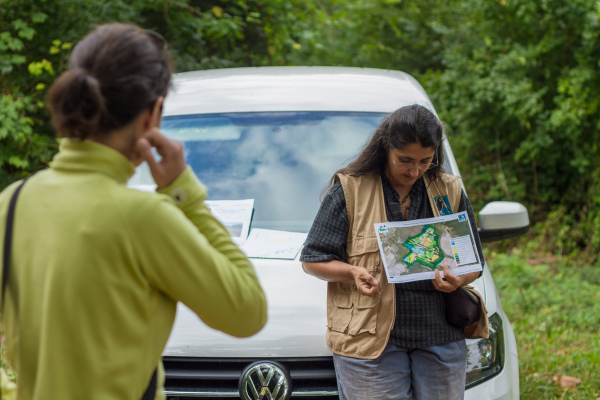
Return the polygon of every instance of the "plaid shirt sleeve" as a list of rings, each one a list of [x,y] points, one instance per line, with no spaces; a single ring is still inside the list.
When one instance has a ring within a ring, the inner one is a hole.
[[[349,226],[349,222],[347,214],[345,196],[340,182],[338,181],[331,189],[324,199],[306,239],[304,247],[301,254],[300,260],[308,262],[321,262],[335,260],[346,262],[347,255],[346,250],[346,245]]]

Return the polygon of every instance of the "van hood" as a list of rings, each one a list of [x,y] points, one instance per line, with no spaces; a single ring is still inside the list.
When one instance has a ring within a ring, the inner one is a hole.
[[[310,357],[331,356],[325,342],[326,324],[326,294],[327,286],[325,282],[305,273],[299,260],[279,260],[251,259],[267,298],[268,308],[268,322],[259,333],[249,338],[242,339],[233,337],[208,327],[187,307],[179,302],[175,323],[163,354],[165,356],[237,358]],[[485,277],[481,277],[472,284],[485,297],[484,283]],[[489,314],[494,312],[487,304]]]

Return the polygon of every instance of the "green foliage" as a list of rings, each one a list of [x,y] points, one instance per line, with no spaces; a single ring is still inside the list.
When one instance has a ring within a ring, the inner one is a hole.
[[[303,54],[308,63],[398,69],[411,73],[422,82],[438,108],[441,117],[449,124],[459,161],[476,200],[514,199],[547,209],[568,200],[580,204],[584,197],[576,195],[592,182],[591,175],[599,163],[597,147],[599,122],[600,90],[598,75],[600,44],[598,40],[599,14],[597,2],[592,0],[531,2],[467,0],[442,2],[408,0],[332,1],[320,6],[317,16],[322,26],[303,40],[311,44]]]
[[[52,138],[37,129],[44,124],[43,103],[42,92],[45,84],[41,81],[49,81],[55,73],[51,62],[45,59],[34,59],[26,57],[27,48],[35,38],[38,26],[46,20],[47,15],[41,12],[34,12],[27,16],[20,15],[12,20],[0,18],[0,90],[1,96],[0,103],[0,188],[34,170],[44,167],[50,159],[57,146]],[[2,9],[0,16],[7,10]],[[19,72],[26,69],[27,73]]]
[[[600,315],[600,270],[595,266],[589,266],[579,262],[568,264],[561,262],[554,264],[528,264],[522,253],[516,251],[512,255],[488,253],[488,260],[504,309],[512,324],[517,341],[519,356],[521,399],[593,399],[600,396]],[[576,391],[560,388],[552,378],[561,375],[573,376],[582,380]]]
[[[58,147],[44,102],[50,85],[66,67],[72,47],[96,25],[114,21],[132,23],[161,34],[167,41],[178,72],[215,68],[279,65],[322,65],[369,67],[402,70],[416,77],[430,94],[441,118],[448,123],[450,139],[475,209],[492,200],[512,200],[526,203],[536,222],[530,234],[516,243],[523,252],[506,255],[488,253],[504,307],[514,325],[520,356],[522,399],[584,399],[600,397],[599,353],[600,255],[600,111],[600,7],[596,0],[548,0],[541,2],[510,0],[199,0],[0,0],[0,188],[36,169],[47,167]],[[552,382],[553,375],[572,375],[584,380],[577,393],[562,390]],[[526,265],[522,260],[540,253],[552,253],[559,258],[558,264]],[[514,241],[500,244],[499,249],[515,246]],[[0,368],[7,361],[0,357]]]
[[[597,202],[591,194],[597,187],[600,158],[598,147],[600,139],[600,68],[600,10],[596,0],[552,0],[541,2],[525,2],[513,0],[452,0],[445,2],[406,0],[331,0],[319,3],[313,17],[320,22],[302,36],[298,63],[387,68],[404,70],[417,78],[427,90],[441,117],[449,126],[450,139],[473,204],[478,209],[491,200],[511,200],[525,203],[542,230],[549,233],[542,244],[545,251],[558,252],[585,251],[589,257],[596,260],[600,249],[594,234],[600,227],[595,209]]]
[[[236,1],[184,1],[64,0],[60,2],[25,0],[0,0],[0,148],[0,188],[36,169],[46,167],[58,148],[44,103],[49,86],[68,65],[68,57],[74,44],[97,25],[115,21],[135,24],[160,33],[166,38],[178,70],[183,71],[214,68],[289,64],[287,55],[297,46],[296,33],[306,25],[306,7],[303,1],[240,0]]]
[[[72,46],[96,25],[114,21],[133,23],[157,32],[166,37],[178,71],[232,67],[279,65],[332,65],[384,68],[406,71],[416,77],[428,91],[442,119],[448,123],[450,138],[474,207],[479,208],[490,200],[514,200],[526,203],[541,234],[527,238],[539,249],[555,253],[583,252],[592,260],[600,253],[598,202],[600,163],[598,148],[600,137],[600,77],[599,8],[596,0],[550,0],[542,2],[522,2],[514,0],[451,0],[442,2],[431,0],[157,0],[64,0],[60,2],[25,0],[0,0],[0,145],[0,187],[49,162],[57,147],[43,102],[51,84],[66,67]]]
[[[434,68],[439,69],[443,68],[441,63],[444,52],[443,43],[444,24],[452,24],[453,11],[456,1],[412,0],[332,0],[313,3],[317,6],[312,11],[313,25],[301,35],[300,50],[293,59],[300,65],[327,65],[369,67],[402,70],[418,77],[429,69]]]
[[[597,110],[600,94],[597,75],[599,44],[597,39],[598,17],[597,3],[593,1],[567,1],[557,0],[540,3],[510,1],[492,2],[471,0],[461,3],[462,12],[470,12],[466,21],[445,34],[444,72],[440,74],[428,73],[427,86],[440,109],[440,113],[458,135],[468,139],[467,152],[462,152],[461,163],[466,166],[468,177],[472,168],[487,164],[491,178],[488,185],[476,189],[483,200],[491,200],[487,193],[496,194],[501,186],[507,199],[520,200],[547,210],[556,204],[581,205],[584,198],[580,195],[592,182],[591,177],[598,165],[597,143],[599,139]],[[523,186],[513,192],[506,176],[515,177]]]
[[[442,71],[429,71],[424,75],[425,86],[438,106],[441,117],[450,124],[458,145],[458,158],[475,203],[479,205],[491,200],[502,199],[521,201],[530,206],[542,236],[537,238],[537,244],[548,251],[564,254],[583,251],[593,260],[597,259],[600,246],[595,238],[598,231],[598,193],[600,124],[598,109],[600,102],[600,83],[598,73],[600,46],[598,29],[600,15],[597,2],[591,0],[534,2],[469,0],[461,3],[457,13],[464,15],[459,24],[447,30],[444,37],[445,51]]]

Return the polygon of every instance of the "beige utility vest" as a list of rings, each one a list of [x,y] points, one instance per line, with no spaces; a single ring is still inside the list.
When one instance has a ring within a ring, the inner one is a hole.
[[[347,262],[352,265],[364,268],[380,283],[382,290],[380,294],[370,297],[360,294],[354,281],[336,282],[328,282],[327,305],[328,328],[326,338],[328,348],[334,353],[344,356],[365,359],[373,359],[379,356],[387,344],[394,323],[396,311],[394,284],[388,283],[378,246],[374,227],[375,223],[388,222],[386,212],[381,177],[377,175],[367,175],[356,177],[338,173],[337,177],[341,182],[345,196],[349,227],[347,239]],[[447,174],[443,174],[432,182],[424,176],[428,197],[435,216],[446,215],[458,211],[461,194],[461,183],[458,177]]]

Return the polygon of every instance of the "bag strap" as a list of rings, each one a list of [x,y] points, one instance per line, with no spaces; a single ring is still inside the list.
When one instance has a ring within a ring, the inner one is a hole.
[[[6,221],[4,241],[3,252],[2,278],[1,299],[1,309],[4,310],[6,288],[8,284],[8,279],[10,268],[13,228],[16,205],[18,197],[26,181],[37,172],[37,171],[24,178],[14,191],[10,200]],[[140,400],[154,400],[156,394],[157,382],[157,369],[155,369],[151,377],[149,384]],[[2,393],[0,388],[0,398],[1,400]]]
[[[12,240],[12,236],[14,221],[14,217],[17,199],[23,186],[28,179],[37,172],[37,171],[24,178],[12,194],[9,204],[6,221],[3,251],[2,279],[1,298],[0,310],[3,314],[4,309],[6,288],[8,283],[8,276],[11,256]],[[2,389],[0,386],[0,400],[2,397]]]
[[[1,299],[1,307],[4,311],[5,298],[5,294],[8,282],[8,278],[10,267],[13,228],[16,203],[21,190],[28,179],[36,173],[34,172],[22,180],[22,181],[13,193],[10,201],[6,219],[3,253],[2,278]]]
[[[141,399],[142,400],[154,400],[156,395],[157,383],[157,369],[155,369],[153,373],[150,381],[148,386],[145,391]]]

